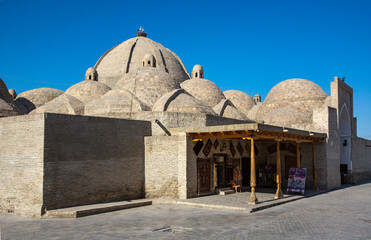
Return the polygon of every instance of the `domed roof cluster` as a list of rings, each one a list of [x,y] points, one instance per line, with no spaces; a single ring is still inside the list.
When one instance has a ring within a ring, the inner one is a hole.
[[[290,126],[294,124],[311,123],[313,108],[319,107],[329,101],[327,94],[316,84],[310,81],[302,79],[290,79],[282,82],[273,87],[262,104],[260,95],[252,97],[242,91],[230,90],[224,92],[213,82],[204,78],[204,68],[200,65],[195,65],[190,76],[179,58],[172,52],[161,45],[147,38],[145,33],[141,32],[135,38],[129,39],[109,50],[99,59],[95,66],[87,69],[85,76],[85,80],[68,88],[65,93],[59,90],[50,88],[41,88],[23,92],[17,96],[14,90],[9,92],[4,83],[0,80],[0,114],[20,114],[20,109],[25,113],[36,113],[47,112],[83,115],[118,116],[125,113],[148,111],[161,112],[196,113],[209,114],[233,119],[263,121],[267,124],[283,126]]]

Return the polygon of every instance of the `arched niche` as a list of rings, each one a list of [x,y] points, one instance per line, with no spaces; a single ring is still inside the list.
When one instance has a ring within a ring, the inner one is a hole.
[[[348,108],[345,103],[341,109],[339,117],[339,123],[340,143],[340,164],[344,164],[348,165],[348,170],[352,170],[351,161],[351,120]]]

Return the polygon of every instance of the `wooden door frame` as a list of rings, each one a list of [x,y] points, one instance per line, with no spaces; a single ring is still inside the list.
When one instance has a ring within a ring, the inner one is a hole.
[[[197,194],[199,195],[210,194],[212,191],[212,187],[211,174],[213,163],[211,158],[198,158],[196,159],[197,171]],[[208,161],[209,167],[209,191],[204,193],[200,193],[199,178],[199,169],[198,164],[200,160],[203,161]]]
[[[220,157],[220,156],[224,157],[224,183],[225,187],[227,186],[226,179],[226,172],[227,160],[229,157],[229,155],[228,154],[220,153],[214,153],[212,157],[213,163],[217,164],[216,163],[216,157]],[[215,182],[215,178],[214,173],[212,177],[213,182]]]

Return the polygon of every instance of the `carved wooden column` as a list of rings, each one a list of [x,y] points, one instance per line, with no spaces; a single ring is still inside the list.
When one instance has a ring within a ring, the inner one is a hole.
[[[258,200],[255,193],[256,181],[256,177],[255,162],[255,158],[254,143],[254,139],[252,136],[251,141],[251,157],[250,155],[251,161],[250,183],[251,189],[251,195],[248,201],[248,204],[257,204],[258,202]]]
[[[315,149],[315,142],[312,142],[312,152],[313,168],[313,189],[314,189],[318,190],[317,179],[317,171],[316,166]]]
[[[280,150],[280,139],[277,139],[277,152],[276,150],[277,158],[276,174],[277,190],[274,198],[276,199],[280,199],[283,198],[283,194],[281,188],[281,167]]]
[[[300,158],[300,148],[299,150],[300,141],[297,141],[297,168],[300,168],[301,167]]]

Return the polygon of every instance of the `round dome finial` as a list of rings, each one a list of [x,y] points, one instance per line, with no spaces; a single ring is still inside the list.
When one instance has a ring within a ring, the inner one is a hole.
[[[147,37],[147,33],[145,31],[143,27],[140,27],[137,31],[137,37]]]
[[[255,103],[261,102],[261,96],[258,94],[256,94],[253,99],[254,99]]]
[[[9,89],[8,93],[9,91],[9,93],[13,98],[14,100],[17,96],[17,94],[15,90],[13,89]]]
[[[194,66],[192,72],[192,78],[204,78],[204,72],[202,66],[197,64],[197,65]]]
[[[156,67],[156,61],[155,57],[151,54],[146,54],[143,59],[142,64],[143,67]]]
[[[85,78],[85,80],[89,80],[98,81],[98,74],[95,68],[91,67],[86,71]]]

